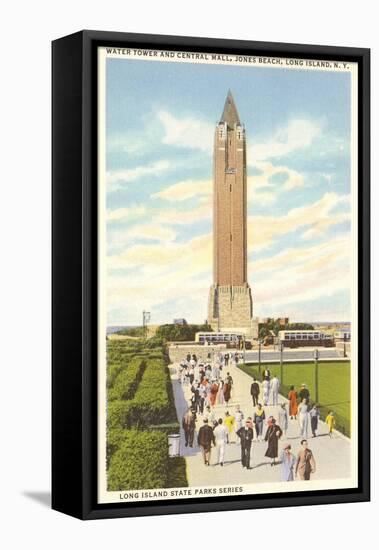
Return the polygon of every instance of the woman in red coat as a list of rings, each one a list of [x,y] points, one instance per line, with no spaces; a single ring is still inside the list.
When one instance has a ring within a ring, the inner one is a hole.
[[[231,384],[227,382],[225,382],[223,387],[224,399],[224,400],[227,406],[231,396]]]
[[[209,398],[211,406],[214,407],[217,395],[219,388],[218,384],[214,381],[213,380],[210,391],[210,398]]]
[[[297,393],[294,388],[294,386],[290,386],[290,391],[288,395],[289,403],[289,414],[291,419],[295,418],[296,420],[297,415],[297,411],[298,407],[297,402]]]

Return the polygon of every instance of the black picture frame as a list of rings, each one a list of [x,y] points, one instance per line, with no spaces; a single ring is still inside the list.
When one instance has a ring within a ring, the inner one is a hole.
[[[369,501],[370,497],[370,49],[276,43],[189,37],[150,35],[85,30],[54,41],[52,45],[52,126],[53,236],[52,345],[52,508],[81,519],[89,519],[276,507]],[[97,504],[97,234],[97,48],[102,45],[120,47],[136,47],[259,55],[358,62],[359,86],[358,109],[359,172],[358,253],[359,353],[359,455],[358,460],[359,488],[247,496],[219,497],[119,504]]]

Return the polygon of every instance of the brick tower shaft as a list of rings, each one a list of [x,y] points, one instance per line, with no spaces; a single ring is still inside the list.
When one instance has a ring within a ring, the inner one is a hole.
[[[223,285],[242,285],[247,283],[247,226],[246,222],[247,212],[246,205],[247,201],[246,190],[246,151],[245,130],[239,119],[232,95],[229,91],[221,119],[215,130],[214,145],[214,185],[213,189],[214,211],[214,224],[213,228],[214,242],[214,284]]]
[[[249,338],[257,337],[257,327],[253,320],[253,304],[251,290],[247,278],[247,200],[245,127],[240,121],[234,100],[229,90],[221,118],[215,129],[213,168],[214,177],[213,188],[213,284],[210,290],[208,308],[208,321],[214,331],[231,332],[242,332]]]

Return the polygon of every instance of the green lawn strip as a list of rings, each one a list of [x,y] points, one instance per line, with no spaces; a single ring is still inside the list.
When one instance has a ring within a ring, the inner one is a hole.
[[[188,487],[188,483],[186,471],[186,462],[184,457],[173,457],[169,459],[168,468],[168,477],[167,488],[171,488]]]
[[[334,410],[336,417],[336,428],[346,435],[350,437],[350,361],[336,362],[331,361],[325,362],[319,361],[319,399],[321,418],[324,419],[330,410]],[[311,396],[311,403],[315,398],[315,366],[313,362],[295,363],[286,363],[283,364],[283,380],[281,380],[281,394],[287,397],[291,385],[294,385],[298,392],[303,382],[307,385]],[[254,376],[257,380],[261,380],[264,368],[269,368],[271,372],[271,377],[275,374],[280,378],[280,363],[265,363],[261,365],[261,376],[259,373],[258,365],[254,363],[255,364],[239,365],[239,368],[251,376]]]

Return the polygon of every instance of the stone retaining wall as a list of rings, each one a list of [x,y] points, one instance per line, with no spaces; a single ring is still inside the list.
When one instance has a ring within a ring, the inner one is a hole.
[[[217,354],[219,352],[226,352],[227,349],[225,344],[216,345],[216,346],[211,345],[207,345],[207,346],[194,343],[186,345],[182,344],[173,344],[169,345],[168,349],[169,357],[171,362],[178,362],[186,358],[188,353],[192,354],[196,354],[197,358],[204,361],[208,358],[208,353],[212,359],[213,354]],[[236,350],[228,350],[232,352]]]

